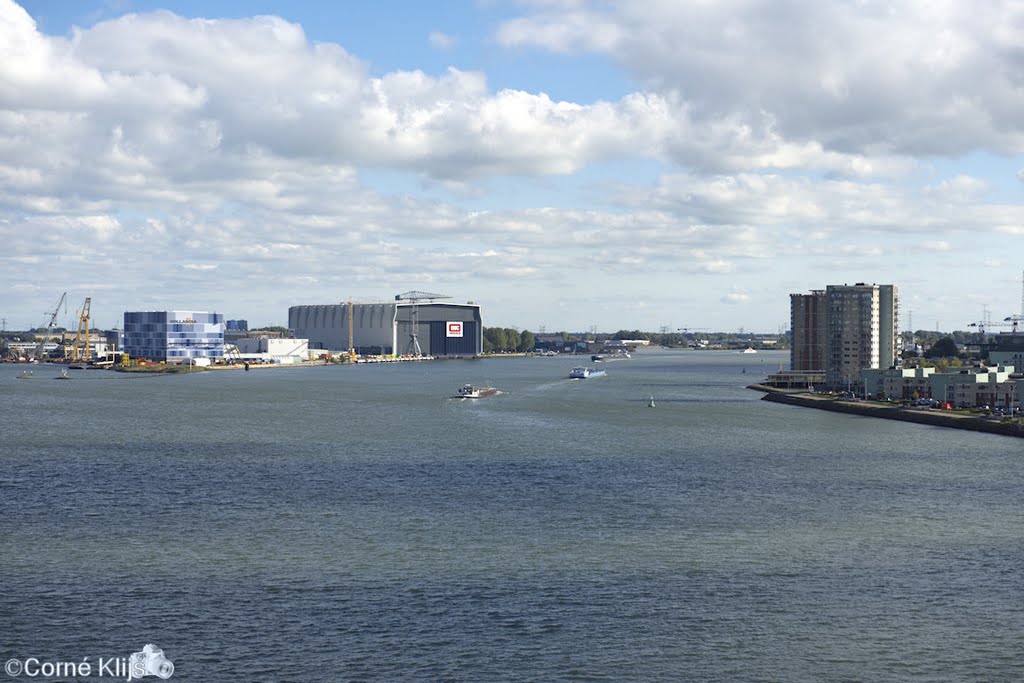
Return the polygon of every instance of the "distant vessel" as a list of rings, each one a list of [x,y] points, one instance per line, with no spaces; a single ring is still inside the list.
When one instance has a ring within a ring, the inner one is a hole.
[[[603,370],[581,366],[573,368],[569,374],[569,378],[576,379],[585,379],[602,376],[607,373]]]
[[[64,380],[68,380],[72,379],[67,370],[68,369],[62,369],[62,374],[56,377],[55,379]]]
[[[655,401],[653,395],[652,395],[647,405],[647,407],[653,408],[656,407]]]
[[[739,353],[749,354],[753,353],[757,353],[757,351],[750,347],[748,347],[743,350]]]
[[[631,355],[626,351],[613,351],[599,354],[595,354],[591,356],[592,361],[597,362],[614,360],[627,359],[631,358]]]
[[[492,396],[498,393],[498,389],[491,387],[476,387],[470,384],[466,384],[459,388],[457,394],[452,398],[467,399],[474,399]]]
[[[17,378],[32,378],[33,374],[31,370],[26,370],[17,375]]]

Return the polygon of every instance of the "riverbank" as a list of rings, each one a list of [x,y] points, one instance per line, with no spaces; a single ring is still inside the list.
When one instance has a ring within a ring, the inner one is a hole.
[[[185,374],[197,372],[235,370],[240,370],[276,368],[296,368],[332,365],[322,360],[315,360],[299,363],[250,363],[216,364],[205,366],[182,364],[163,364],[155,363],[143,365],[114,366],[110,369],[116,372],[147,374]]]
[[[766,393],[762,400],[797,406],[870,417],[908,422],[1017,437],[1024,437],[1021,419],[991,417],[972,412],[943,410],[906,406],[897,403],[843,399],[833,395],[788,391],[754,383],[747,388]]]
[[[147,365],[123,366],[119,365],[110,369],[116,372],[142,374],[177,374],[197,372],[202,372],[210,369],[209,367],[185,365],[165,364],[149,364]]]

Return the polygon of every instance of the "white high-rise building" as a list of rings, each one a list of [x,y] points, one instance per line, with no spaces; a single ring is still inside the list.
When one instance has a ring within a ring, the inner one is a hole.
[[[826,287],[826,320],[825,367],[826,383],[834,388],[860,384],[860,370],[885,368],[894,366],[898,357],[898,293],[895,286],[858,283],[854,285],[830,285]]]
[[[816,290],[808,294],[791,294],[791,317],[793,341],[791,355],[791,370],[808,372],[824,372],[826,383],[832,388],[848,388],[860,384],[860,371],[869,368],[884,369],[894,366],[898,359],[898,292],[895,286],[858,283],[854,285],[828,285],[825,290]]]

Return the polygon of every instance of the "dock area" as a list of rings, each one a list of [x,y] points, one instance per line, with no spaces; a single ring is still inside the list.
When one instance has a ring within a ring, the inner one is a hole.
[[[1018,417],[1013,418],[982,415],[975,411],[946,410],[904,405],[897,402],[892,402],[841,398],[835,395],[814,393],[803,391],[784,390],[760,384],[753,384],[746,388],[766,393],[762,400],[784,404],[863,416],[996,434],[1005,436],[1024,437],[1024,421]]]

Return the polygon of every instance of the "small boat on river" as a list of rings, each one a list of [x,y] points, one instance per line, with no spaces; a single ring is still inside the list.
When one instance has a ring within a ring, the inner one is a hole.
[[[457,394],[452,398],[465,399],[476,399],[497,395],[498,391],[495,387],[477,387],[471,384],[466,384],[459,388]]]

